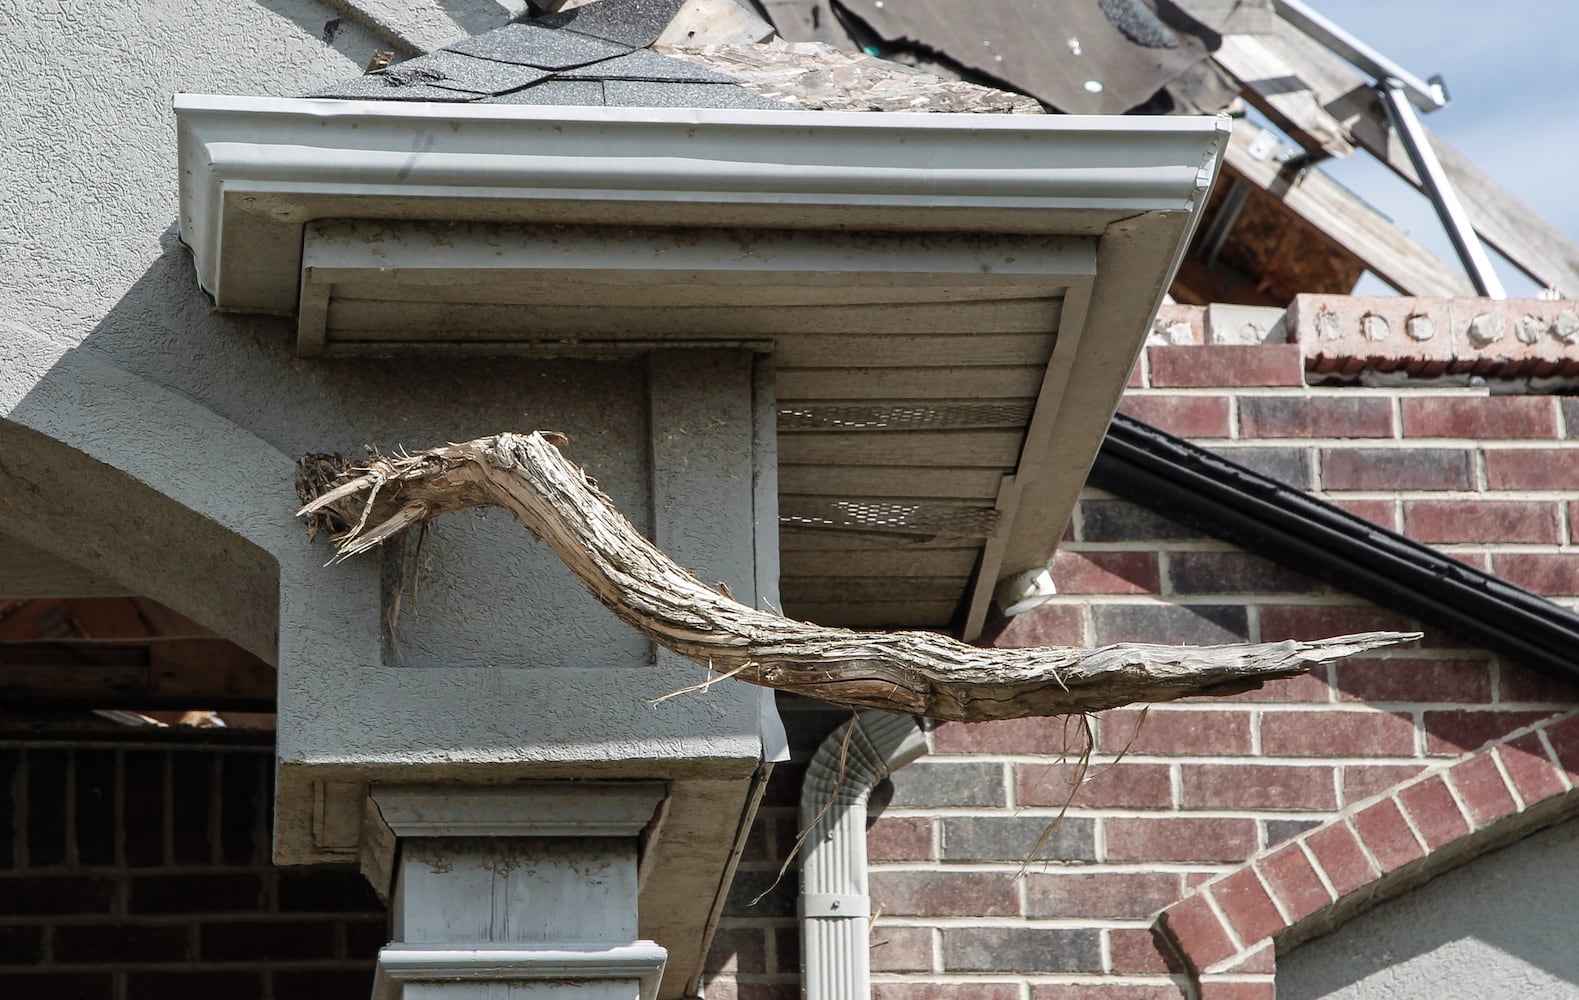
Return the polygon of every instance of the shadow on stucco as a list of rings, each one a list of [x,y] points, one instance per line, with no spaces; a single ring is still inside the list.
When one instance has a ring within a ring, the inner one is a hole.
[[[293,318],[220,315],[197,285],[192,260],[171,224],[160,237],[160,254],[14,409],[24,424],[42,407],[82,407],[82,419],[107,435],[123,432],[127,449],[168,449],[192,428],[137,425],[124,416],[137,408],[101,389],[85,389],[80,368],[91,362],[131,376],[175,394],[275,450],[277,467],[260,471],[269,484],[264,509],[275,530],[299,534],[278,544],[307,546],[306,533],[290,520],[295,504],[292,458],[308,452],[336,452],[356,457],[366,444],[414,449],[511,430],[556,429],[571,436],[570,455],[590,464],[603,487],[632,514],[639,530],[648,531],[649,451],[629,444],[647,439],[646,368],[640,361],[620,364],[500,357],[465,359],[301,359],[296,356]],[[444,518],[424,547],[419,600],[404,605],[390,663],[403,666],[520,666],[525,660],[549,666],[585,666],[586,649],[647,660],[647,643],[603,610],[555,556],[499,511],[476,511]],[[184,479],[221,478],[226,457],[199,440],[182,446],[194,448]],[[327,586],[343,568],[324,568],[321,575]],[[320,539],[316,562],[328,560],[327,544]]]

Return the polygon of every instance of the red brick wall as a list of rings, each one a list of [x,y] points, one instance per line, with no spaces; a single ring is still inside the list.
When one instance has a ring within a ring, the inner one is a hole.
[[[1427,627],[1424,639],[1396,651],[1352,659],[1244,695],[1104,713],[1091,722],[1094,749],[1084,783],[1070,790],[1085,735],[1078,722],[1047,720],[936,728],[931,754],[892,776],[892,797],[871,828],[874,995],[879,1000],[948,1000],[970,998],[1148,1000],[1179,997],[1186,977],[1153,928],[1158,912],[1215,876],[1233,871],[1254,855],[1505,734],[1576,706],[1579,691]],[[1579,606],[1579,502],[1567,499],[1579,475],[1579,397],[1489,394],[1484,388],[1307,386],[1299,344],[1150,347],[1121,409],[1565,604]],[[1202,643],[1320,637],[1348,631],[1419,628],[1408,620],[1114,497],[1087,491],[1052,567],[1060,596],[1014,621],[998,642],[1019,645],[1136,641]],[[776,776],[714,953],[709,1000],[763,1000],[797,995],[793,876],[755,908],[744,904],[768,883],[794,839],[799,770],[790,765]],[[788,714],[806,752],[844,716],[795,703]],[[1069,808],[1022,877],[1023,861],[1068,801]]]
[[[267,745],[208,745],[0,740],[0,997],[34,1000],[310,1000],[369,996],[375,952],[387,941],[385,912],[354,869],[277,869],[268,862],[273,748]]]

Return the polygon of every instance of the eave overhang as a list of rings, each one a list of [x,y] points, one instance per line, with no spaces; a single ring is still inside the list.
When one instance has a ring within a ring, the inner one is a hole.
[[[302,226],[316,218],[674,226],[1100,235],[1110,223],[1139,213],[1191,213],[1215,175],[1227,129],[1226,119],[1033,116],[504,106],[182,95],[173,100],[179,128],[181,235],[195,255],[199,282],[223,310],[294,313]],[[258,260],[255,249],[293,245],[298,252]]]
[[[745,345],[787,357],[795,330],[772,326],[801,302],[762,296],[764,286],[799,288],[809,308],[853,307],[816,331],[900,343],[893,310],[861,309],[859,288],[883,288],[882,305],[923,305],[956,352],[984,333],[1023,338],[1026,352],[961,378],[954,361],[935,360],[935,379],[895,378],[882,365],[912,366],[913,343],[859,359],[829,399],[800,398],[798,385],[822,385],[822,375],[798,381],[781,367],[779,397],[815,430],[849,433],[852,407],[920,400],[932,421],[909,466],[943,465],[942,431],[953,425],[974,472],[989,445],[1003,456],[985,488],[929,487],[901,498],[881,483],[844,500],[902,510],[920,495],[967,508],[972,569],[930,570],[939,608],[915,620],[884,621],[881,610],[844,624],[918,624],[978,633],[996,581],[1044,564],[1054,548],[1221,161],[1229,127],[1226,118],[921,114],[502,106],[180,95],[175,100],[180,146],[180,234],[195,256],[198,281],[221,310],[298,316],[299,351],[328,355],[423,350],[539,351],[588,346]],[[568,234],[569,252],[544,265],[594,285],[709,286],[719,323],[698,325],[680,302],[644,303],[647,330],[587,331],[586,311],[554,313],[555,303],[533,300],[532,342],[520,328],[488,319],[483,333],[415,325],[387,342],[336,336],[335,285],[387,299],[399,316],[416,284],[476,287],[477,305],[519,310],[520,254],[549,230]],[[667,281],[662,241],[677,232],[712,234],[678,281]],[[780,463],[810,469],[817,462],[804,434],[785,436]],[[728,242],[745,234],[775,247],[747,266],[729,258]],[[798,510],[821,532],[822,501],[792,495],[791,475],[784,486],[786,517]],[[399,267],[358,246],[374,234],[399,246]],[[834,274],[845,299],[821,302],[818,275]],[[609,252],[607,233],[622,226],[637,234],[623,250]],[[893,524],[846,523],[833,530],[892,531]],[[973,317],[1012,314],[1001,326],[977,325]],[[475,281],[453,271],[469,254]],[[786,610],[796,604],[786,569]],[[981,425],[984,402],[997,422]],[[806,591],[823,585],[812,569]]]

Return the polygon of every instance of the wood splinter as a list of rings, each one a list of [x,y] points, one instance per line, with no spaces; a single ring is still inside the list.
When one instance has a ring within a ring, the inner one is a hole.
[[[653,641],[722,674],[853,708],[874,708],[945,720],[972,721],[1084,713],[1127,704],[1242,692],[1270,679],[1294,676],[1319,663],[1420,637],[1418,633],[1375,632],[1318,640],[1194,647],[1124,643],[1095,648],[1059,647],[1001,649],[971,646],[940,634],[921,631],[867,632],[815,625],[746,606],[708,586],[637,532],[589,477],[559,452],[564,436],[542,432],[503,434],[392,457],[378,455],[349,471],[319,455],[298,462],[298,489],[306,503],[298,513],[335,533],[338,561],[365,551],[406,530],[448,512],[483,506],[502,506],[555,552],[605,606]]]

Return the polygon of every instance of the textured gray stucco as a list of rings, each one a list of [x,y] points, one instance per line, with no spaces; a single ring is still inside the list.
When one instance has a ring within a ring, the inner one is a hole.
[[[317,780],[505,780],[530,774],[749,775],[759,755],[755,692],[733,684],[650,707],[646,701],[698,679],[699,667],[654,669],[649,645],[617,622],[548,553],[500,515],[462,515],[440,525],[423,550],[419,592],[387,638],[379,559],[365,558],[327,569],[325,543],[309,547],[293,513],[291,457],[308,451],[356,452],[365,442],[418,447],[506,430],[557,429],[572,437],[570,451],[644,530],[652,528],[648,370],[643,363],[499,360],[310,362],[295,358],[293,320],[216,315],[196,285],[191,259],[173,235],[177,192],[173,92],[295,96],[358,73],[380,41],[327,6],[300,0],[116,0],[26,5],[8,11],[0,76],[27,84],[27,98],[0,104],[0,356],[0,527],[46,551],[163,601],[280,664],[280,857],[312,858],[311,793]],[[735,540],[751,551],[749,520]]]
[[[1579,997],[1579,948],[1575,947],[1574,899],[1579,899],[1579,821],[1569,821],[1441,876],[1410,893],[1368,911],[1331,934],[1305,944],[1279,959],[1277,981],[1278,1000],[1442,1000],[1459,997],[1480,1000],[1520,1000]]]

